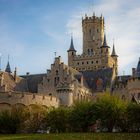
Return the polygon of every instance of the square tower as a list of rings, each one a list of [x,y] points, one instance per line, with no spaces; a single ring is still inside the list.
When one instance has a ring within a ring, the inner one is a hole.
[[[83,54],[88,54],[86,55],[94,54],[98,51],[103,42],[104,36],[104,19],[101,15],[101,17],[97,17],[94,15],[91,17],[87,17],[87,16],[86,14],[84,19],[82,19],[82,23],[83,39]]]

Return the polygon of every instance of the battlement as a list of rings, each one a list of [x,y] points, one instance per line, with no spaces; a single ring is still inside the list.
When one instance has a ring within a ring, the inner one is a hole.
[[[92,22],[104,22],[104,17],[102,15],[99,17],[98,17],[94,15],[90,17],[89,18],[86,14],[84,18],[82,16],[82,25],[83,23]]]

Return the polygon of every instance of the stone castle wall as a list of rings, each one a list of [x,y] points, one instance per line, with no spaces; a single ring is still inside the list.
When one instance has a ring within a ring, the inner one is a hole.
[[[0,96],[0,111],[3,108],[12,106],[18,104],[25,106],[27,106],[35,104],[42,105],[48,107],[56,107],[56,109],[59,105],[59,99],[55,97],[51,96],[49,96],[38,94],[25,93],[15,92],[11,93],[5,92],[2,93],[1,91]]]

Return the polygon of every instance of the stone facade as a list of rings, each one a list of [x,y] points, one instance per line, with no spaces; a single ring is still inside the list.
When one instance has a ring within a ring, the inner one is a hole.
[[[51,64],[51,69],[49,70],[47,70],[47,72],[46,76],[43,77],[43,79],[42,83],[38,85],[38,93],[46,94],[55,96],[59,98],[61,102],[61,105],[68,106],[72,105],[73,104],[75,100],[88,100],[91,95],[92,95],[89,89],[84,85],[85,81],[83,79],[83,75],[76,70],[66,65],[61,61],[61,57],[59,56],[60,57],[56,57],[54,62],[55,63]]]

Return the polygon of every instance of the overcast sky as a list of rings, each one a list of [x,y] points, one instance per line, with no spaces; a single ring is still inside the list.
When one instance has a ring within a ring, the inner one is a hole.
[[[107,41],[110,46],[112,51],[113,38],[115,39],[115,43],[116,51],[119,56],[119,74],[131,74],[132,67],[136,67],[140,56],[140,0],[0,0],[0,51],[2,58],[2,68],[4,71],[8,57],[8,53],[10,56],[10,64],[13,71],[16,66],[18,69],[18,74],[25,74],[26,72],[35,73],[43,73],[50,68],[50,64],[54,62],[54,53],[56,50],[57,55],[61,55],[64,62],[67,63],[67,49],[69,49],[71,32],[73,32],[74,44],[79,54],[82,52],[82,38],[81,19],[86,13],[91,17],[94,11],[97,16],[100,16],[102,13],[105,18],[105,30],[107,37]]]

